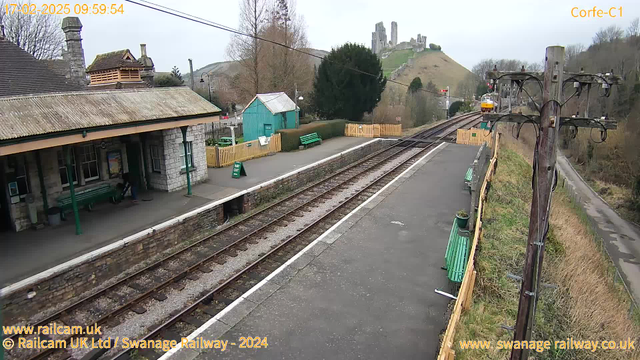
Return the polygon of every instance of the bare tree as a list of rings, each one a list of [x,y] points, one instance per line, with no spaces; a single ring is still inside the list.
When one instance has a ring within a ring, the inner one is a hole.
[[[52,15],[35,15],[25,14],[14,10],[13,4],[16,4],[19,9],[37,6],[31,2],[11,1],[11,4],[4,0],[0,0],[0,23],[4,25],[6,38],[38,59],[51,59],[59,57],[61,55],[64,42],[64,35],[60,27],[61,20],[58,16]]]
[[[270,91],[283,91],[293,98],[296,84],[302,92],[311,90],[314,73],[311,62],[307,55],[285,48],[300,49],[308,49],[304,19],[296,14],[294,0],[276,0],[269,12],[269,20],[263,31],[263,37],[286,46],[284,47],[269,43],[264,43],[263,56],[265,66],[264,81]]]
[[[627,29],[625,34],[629,37],[635,36],[639,36],[640,34],[640,18],[635,18],[630,24]]]
[[[240,19],[239,30],[244,33],[251,35],[251,37],[238,35],[233,36],[230,43],[227,48],[227,55],[233,60],[239,62],[243,69],[240,74],[239,81],[237,85],[243,97],[250,99],[253,95],[259,93],[261,89],[260,78],[260,56],[262,44],[257,38],[262,32],[267,15],[266,8],[266,4],[264,0],[243,0],[240,9]]]
[[[602,44],[606,42],[614,42],[618,40],[623,38],[624,33],[622,29],[615,25],[612,25],[608,27],[603,29],[602,28],[597,32],[593,38],[593,44],[596,45]]]
[[[565,66],[569,69],[573,68],[576,64],[575,63],[579,54],[583,52],[585,48],[583,44],[576,43],[578,44],[572,44],[567,46],[565,50]],[[574,70],[576,69],[571,69]]]

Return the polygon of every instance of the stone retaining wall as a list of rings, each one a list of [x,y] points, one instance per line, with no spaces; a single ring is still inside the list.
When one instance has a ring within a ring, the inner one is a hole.
[[[223,205],[221,204],[181,222],[141,237],[123,246],[115,248],[83,262],[65,271],[59,272],[32,285],[18,290],[2,298],[2,310],[5,320],[4,324],[13,324],[22,319],[52,308],[52,304],[71,303],[80,300],[79,296],[100,286],[110,279],[120,277],[133,267],[153,259],[159,258],[161,253],[175,247],[187,239],[195,239],[211,232],[219,225],[223,223]],[[29,300],[29,294],[35,291],[35,295]]]
[[[344,154],[311,168],[307,169],[263,187],[244,195],[243,212],[247,212],[259,206],[320,179],[350,164],[367,156],[376,151],[393,144],[393,142],[387,141],[376,141],[362,147]]]

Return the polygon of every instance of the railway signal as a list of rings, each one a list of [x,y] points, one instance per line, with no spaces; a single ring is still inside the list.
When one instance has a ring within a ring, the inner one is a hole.
[[[536,146],[534,151],[533,192],[530,214],[529,229],[516,323],[514,327],[514,341],[519,342],[530,341],[535,317],[536,306],[540,295],[539,288],[546,237],[549,225],[552,191],[557,181],[556,162],[557,140],[558,130],[563,126],[594,128],[601,129],[602,139],[606,139],[606,131],[617,127],[616,120],[588,118],[588,96],[592,85],[599,85],[604,89],[610,90],[611,85],[618,84],[620,79],[611,73],[603,74],[587,74],[582,71],[578,74],[564,73],[564,47],[552,46],[546,48],[545,67],[544,73],[527,73],[524,68],[517,72],[501,73],[495,68],[486,74],[491,80],[489,86],[498,85],[498,81],[508,81],[521,92],[526,81],[533,80],[542,85],[542,101],[540,106],[529,96],[539,112],[539,116],[528,116],[510,113],[485,114],[484,119],[494,124],[498,122],[510,122],[522,125],[529,122],[538,128]],[[573,97],[579,97],[583,88],[587,88],[587,107],[584,117],[560,117],[561,107]],[[519,349],[513,348],[510,360],[519,360],[528,359],[529,349]],[[565,83],[574,83],[575,92],[565,101],[562,96]],[[609,96],[610,91],[605,91],[604,96]]]

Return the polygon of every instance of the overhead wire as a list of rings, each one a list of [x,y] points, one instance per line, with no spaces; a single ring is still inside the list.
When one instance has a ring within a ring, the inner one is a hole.
[[[127,2],[170,15],[228,32],[241,36],[249,37],[294,51],[312,57],[327,61],[358,73],[376,78],[380,77],[379,76],[341,63],[327,59],[323,56],[320,56],[300,49],[294,48],[288,45],[272,40],[251,34],[248,34],[228,26],[209,20],[205,19],[145,0],[124,0]],[[397,84],[409,88],[410,85],[397,81],[386,78],[386,82]],[[419,90],[441,96],[445,96],[440,92],[422,88]]]

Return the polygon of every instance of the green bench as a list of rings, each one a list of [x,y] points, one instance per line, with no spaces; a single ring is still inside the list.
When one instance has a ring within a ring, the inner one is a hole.
[[[469,256],[469,238],[470,240],[469,231],[460,229],[455,218],[454,219],[445,255],[445,265],[444,269],[447,270],[447,277],[452,283],[459,284],[462,282]]]
[[[313,133],[305,135],[304,135],[300,137],[300,141],[302,145],[306,147],[317,142],[320,144],[322,143],[322,139],[320,137],[317,133]]]
[[[470,193],[471,191],[471,185],[473,174],[473,168],[471,167],[469,167],[465,175],[464,181],[469,190]]]
[[[230,137],[222,137],[217,141],[217,145],[220,147],[224,147],[231,146],[233,142],[232,138]]]
[[[109,184],[105,183],[95,187],[75,192],[75,196],[78,207],[84,206],[91,210],[94,203],[109,200],[115,203],[119,196],[115,187],[114,187]],[[72,210],[72,203],[70,193],[59,197],[56,199],[57,205],[61,210],[61,215],[64,220],[65,218],[65,212],[71,210]]]

